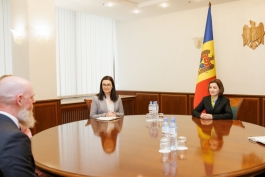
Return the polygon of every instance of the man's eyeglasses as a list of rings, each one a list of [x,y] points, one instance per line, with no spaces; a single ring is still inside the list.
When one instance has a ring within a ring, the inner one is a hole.
[[[113,85],[109,84],[102,84],[103,87],[111,87]]]

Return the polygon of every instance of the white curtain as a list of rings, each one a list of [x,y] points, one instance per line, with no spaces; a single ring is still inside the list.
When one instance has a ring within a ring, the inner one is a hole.
[[[5,74],[12,74],[12,51],[11,40],[10,21],[10,7],[9,0],[0,0],[0,76],[4,75]]]
[[[84,94],[98,93],[99,91],[100,80],[106,75],[114,76],[115,42],[115,20],[109,18],[101,17],[84,13],[76,12],[59,8],[56,8],[57,42],[56,46],[57,56],[56,58],[57,62],[57,95],[60,96],[79,95]]]

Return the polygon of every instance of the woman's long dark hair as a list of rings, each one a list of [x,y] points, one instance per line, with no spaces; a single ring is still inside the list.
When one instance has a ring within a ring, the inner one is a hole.
[[[103,91],[102,84],[103,80],[107,80],[111,81],[112,85],[112,89],[111,91],[110,98],[113,102],[117,101],[118,97],[116,94],[115,84],[113,78],[110,76],[104,76],[101,81],[100,84],[100,90],[98,94],[97,95],[99,99],[99,100],[103,100],[103,95],[106,99],[106,97]]]

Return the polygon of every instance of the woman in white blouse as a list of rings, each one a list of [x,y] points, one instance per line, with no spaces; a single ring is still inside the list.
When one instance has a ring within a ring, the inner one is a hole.
[[[124,116],[124,112],[122,102],[120,96],[116,95],[116,91],[114,81],[112,77],[110,76],[107,76],[103,77],[100,83],[100,91],[97,95],[93,97],[93,99],[90,110],[90,118],[107,117],[116,117],[116,116],[120,117]]]

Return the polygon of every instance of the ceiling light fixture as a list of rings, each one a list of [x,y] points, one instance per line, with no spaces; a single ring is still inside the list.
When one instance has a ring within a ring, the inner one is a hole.
[[[164,8],[165,8],[169,5],[167,3],[163,3],[160,5]]]
[[[107,5],[107,6],[112,7],[113,5],[110,1]]]
[[[157,4],[164,3],[168,1],[172,1],[170,0],[146,0],[142,2],[138,3],[134,2],[131,1],[133,0],[110,0],[113,2],[124,5],[130,6],[136,8],[140,8],[149,6]]]
[[[108,3],[103,3],[103,7],[104,6],[112,7],[113,5],[113,3],[111,2],[106,2]]]
[[[150,0],[148,1],[144,1],[146,2],[139,3],[137,7],[139,8],[153,5],[161,3],[164,3],[171,0]]]
[[[132,2],[129,0],[113,0],[111,1],[122,5],[130,6],[136,8],[137,8],[137,3],[133,2]]]
[[[136,8],[134,11],[135,14],[138,14],[139,12],[138,8],[137,10]]]

